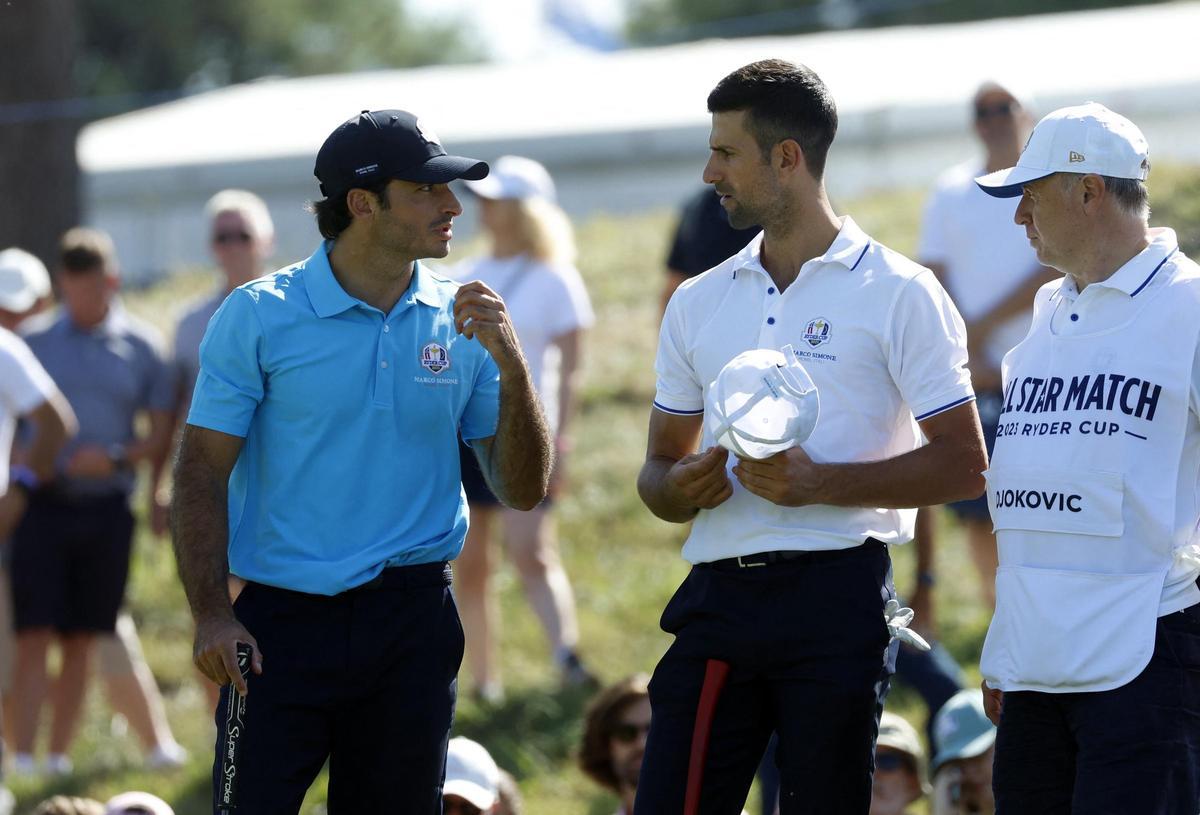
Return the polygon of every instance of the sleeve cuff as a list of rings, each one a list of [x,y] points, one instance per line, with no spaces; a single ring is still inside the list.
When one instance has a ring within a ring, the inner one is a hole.
[[[914,416],[917,421],[922,421],[938,414],[975,400],[975,395],[972,391],[964,395],[957,397],[947,397],[944,401],[940,400],[935,400],[941,403],[918,414],[914,410]]]
[[[674,415],[681,415],[685,416],[702,415],[704,412],[703,406],[698,409],[681,408],[668,405],[656,399],[653,402],[653,406],[660,411]]]

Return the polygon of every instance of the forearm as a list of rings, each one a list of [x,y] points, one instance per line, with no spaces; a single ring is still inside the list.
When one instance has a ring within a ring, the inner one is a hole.
[[[233,617],[228,591],[228,527],[227,482],[202,457],[189,454],[184,447],[174,473],[174,496],[171,506],[171,530],[178,571],[195,621],[216,617]]]
[[[1058,275],[1052,270],[1042,267],[1038,267],[1003,299],[968,327],[968,335],[979,333],[986,337],[1006,322],[1029,311],[1032,307],[1034,298],[1041,286]]]
[[[934,440],[925,446],[893,458],[879,461],[854,463],[820,464],[816,466],[814,498],[812,502],[836,506],[882,508],[909,508],[935,505],[978,497],[984,489],[982,471],[986,464],[980,465],[978,452],[945,440]]]
[[[542,408],[523,360],[501,371],[498,424],[488,459],[489,483],[499,499],[507,506],[523,510],[533,509],[545,496],[548,488],[552,457],[552,442]]]
[[[33,416],[37,428],[26,452],[25,463],[34,473],[40,482],[46,483],[54,479],[56,458],[73,429],[67,423],[58,409],[48,403],[44,406],[50,409],[38,409]]]
[[[698,507],[681,504],[668,488],[667,474],[677,461],[664,456],[651,456],[646,459],[639,474],[637,485],[639,495],[644,503],[654,515],[665,521],[673,523],[685,523],[691,521],[698,513]]]

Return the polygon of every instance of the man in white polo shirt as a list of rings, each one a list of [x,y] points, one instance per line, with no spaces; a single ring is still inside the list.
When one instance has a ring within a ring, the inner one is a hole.
[[[635,809],[637,815],[739,812],[769,734],[778,731],[782,813],[865,814],[869,809],[875,731],[893,660],[883,609],[892,592],[887,544],[910,540],[916,507],[970,497],[983,490],[984,449],[966,364],[966,341],[960,316],[932,273],[872,241],[851,219],[835,216],[822,183],[825,159],[838,122],[833,100],[818,76],[804,67],[772,59],[745,66],[722,80],[707,99],[713,119],[705,181],[713,185],[735,228],[760,223],[764,232],[736,256],[679,287],[665,312],[656,365],[658,383],[639,491],[647,506],[664,521],[694,522],[682,555],[695,566],[664,612],[661,626],[676,637],[649,684],[653,716]],[[736,460],[714,443],[703,421],[705,390],[730,359],[751,348],[779,349],[796,347],[821,397],[821,417],[807,443],[760,461]]]
[[[1146,179],[1149,168],[1147,142],[1134,123],[1096,103],[1056,110],[1039,122],[1015,167],[977,179],[982,189],[996,196],[1021,197],[1014,219],[1024,228],[1041,262],[1065,274],[1036,294],[1031,333],[1004,358],[1004,404],[987,485],[999,545],[996,610],[980,663],[989,715],[999,725],[994,772],[997,813],[1196,813],[1200,801],[1200,536],[1200,267],[1181,253],[1173,230],[1148,227]]]

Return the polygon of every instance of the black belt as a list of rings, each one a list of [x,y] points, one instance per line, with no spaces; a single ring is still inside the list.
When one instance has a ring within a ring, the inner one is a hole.
[[[371,580],[342,593],[375,591],[384,589],[428,585],[452,582],[452,569],[450,563],[443,561],[438,562],[388,567]]]
[[[838,560],[851,556],[856,556],[868,551],[876,551],[886,547],[885,543],[869,537],[863,544],[845,549],[831,550],[782,550],[762,552],[708,562],[700,565],[722,571],[736,571],[747,568],[764,567],[783,563],[806,564],[819,564]]]

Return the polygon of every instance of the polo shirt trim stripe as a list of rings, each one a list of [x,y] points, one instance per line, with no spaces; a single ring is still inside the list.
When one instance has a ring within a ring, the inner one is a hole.
[[[869,241],[856,261],[850,268],[850,271],[854,271],[861,262],[864,257],[871,246],[871,242]]]
[[[960,405],[974,400],[976,395],[972,394],[964,397],[915,417],[917,421],[920,421]]]
[[[655,401],[653,403],[654,407],[663,412],[678,415],[699,415],[704,412],[703,408],[696,410],[682,410],[670,408]]]
[[[1150,274],[1129,296],[1134,297],[1144,289],[1152,280],[1165,263],[1172,258],[1174,254],[1179,250],[1177,246],[1158,264]]]

